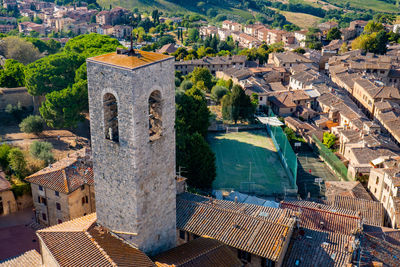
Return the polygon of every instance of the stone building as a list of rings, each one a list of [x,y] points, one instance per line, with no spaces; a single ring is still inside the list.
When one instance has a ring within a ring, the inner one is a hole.
[[[213,75],[218,71],[221,71],[231,67],[240,68],[244,68],[246,61],[246,56],[234,55],[235,56],[217,57],[205,57],[201,59],[182,61],[175,62],[175,70],[180,72],[185,75],[193,71],[197,67],[204,67],[208,68]]]
[[[5,177],[5,176],[4,172],[0,171],[0,216],[2,215],[6,215],[17,211],[17,204],[13,193],[11,190],[11,185]]]
[[[118,50],[118,53],[112,53],[87,59],[90,119],[96,194],[97,222],[115,233],[145,253],[155,254],[176,246],[175,165],[175,134],[174,123],[175,119],[174,64],[174,58],[170,56],[142,51],[138,52]]]
[[[22,108],[33,109],[34,105],[34,97],[30,95],[25,87],[19,87],[17,88],[0,88],[0,111],[4,111],[7,105],[9,104],[13,105],[17,105],[19,102]]]
[[[26,181],[31,183],[32,194],[36,215],[36,221],[42,225],[48,226],[57,224],[95,212],[94,185],[92,163],[90,153],[91,152],[84,148],[53,164],[26,178]]]

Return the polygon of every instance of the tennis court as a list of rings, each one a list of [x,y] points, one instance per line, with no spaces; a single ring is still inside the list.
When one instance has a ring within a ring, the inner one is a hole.
[[[283,194],[285,190],[293,189],[288,176],[279,159],[275,146],[265,130],[259,130],[255,131],[237,132],[209,134],[209,140],[212,148],[216,155],[217,171],[217,176],[213,183],[213,189],[232,190],[260,195],[270,196],[276,194]]]

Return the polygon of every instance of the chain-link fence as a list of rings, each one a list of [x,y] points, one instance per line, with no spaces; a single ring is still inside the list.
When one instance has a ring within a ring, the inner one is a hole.
[[[340,159],[330,150],[314,135],[312,137],[315,143],[315,152],[319,154],[324,160],[334,171],[334,172],[344,180],[348,180],[347,175],[347,171],[348,171],[346,167]]]
[[[274,126],[267,124],[267,128],[268,132],[272,139],[276,148],[282,163],[290,178],[293,187],[296,188],[298,162],[297,157],[292,148],[283,130],[280,126]],[[275,115],[270,108],[269,113],[269,117],[275,117]]]

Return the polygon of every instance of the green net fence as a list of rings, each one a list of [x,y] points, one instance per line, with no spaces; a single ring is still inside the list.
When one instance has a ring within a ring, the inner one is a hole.
[[[293,187],[296,187],[297,176],[297,172],[298,164],[297,157],[292,148],[283,130],[280,126],[273,126],[267,124],[267,129],[273,141],[279,155],[282,163],[291,179],[291,184],[292,182]],[[269,117],[275,117],[275,114],[269,109]]]
[[[330,150],[314,135],[312,137],[315,143],[316,147],[315,151],[321,156],[324,160],[335,172],[338,175],[344,180],[348,180],[347,175],[347,169],[346,167],[340,159]]]

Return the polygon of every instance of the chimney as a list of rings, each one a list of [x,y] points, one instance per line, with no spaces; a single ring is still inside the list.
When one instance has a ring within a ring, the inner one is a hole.
[[[237,204],[238,202],[238,197],[236,196],[235,195],[234,202],[235,203]]]

